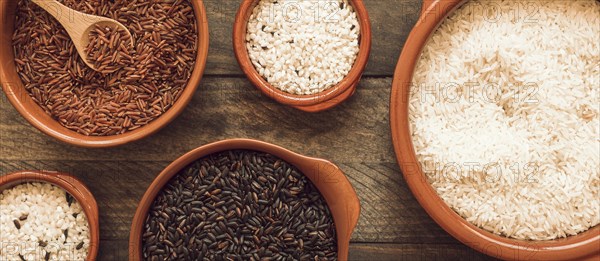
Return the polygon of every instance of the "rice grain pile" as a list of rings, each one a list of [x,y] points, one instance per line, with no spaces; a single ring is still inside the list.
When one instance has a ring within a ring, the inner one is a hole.
[[[106,74],[114,72],[121,68],[133,65],[134,59],[131,55],[134,53],[132,40],[128,33],[121,28],[109,26],[100,26],[96,25],[90,32],[89,37],[90,42],[88,44],[85,51],[88,61],[93,64],[97,71]]]
[[[117,59],[117,63],[123,62],[116,71],[108,66],[103,72],[96,72],[85,65],[76,50],[65,29],[48,13],[29,0],[20,0],[18,4],[15,25],[15,31],[12,38],[17,72],[30,96],[48,114],[66,128],[84,135],[95,136],[107,136],[120,134],[137,129],[151,122],[169,110],[180,96],[190,77],[194,67],[197,50],[197,27],[193,7],[189,0],[148,1],[110,0],[95,1],[63,0],[58,1],[69,7],[81,12],[115,19],[127,27],[132,35],[135,47],[131,52],[118,50],[118,54],[125,59]]]
[[[336,233],[332,215],[324,199],[311,181],[292,165],[272,155],[260,152],[236,150],[216,153],[203,158],[191,164],[182,170],[165,185],[155,199],[146,218],[143,231],[142,248],[144,260],[247,260],[251,261],[268,260],[337,260],[337,246]]]
[[[72,196],[59,187],[46,183],[26,183],[1,191],[0,196],[0,260],[85,260],[87,256],[90,242],[89,228],[87,218],[80,205]]]
[[[247,24],[246,46],[251,61],[261,76],[273,86],[285,92],[301,95],[307,95],[319,93],[336,85],[348,74],[355,62],[359,49],[360,26],[357,15],[352,6],[347,0],[319,1],[305,0],[294,1],[286,0],[261,0],[254,9]]]
[[[423,50],[415,71],[410,102],[411,131],[418,158],[431,184],[444,201],[461,216],[478,227],[510,238],[530,240],[549,240],[578,234],[600,224],[600,90],[600,2],[593,0],[571,1],[538,1],[470,1],[446,19],[433,35]]]

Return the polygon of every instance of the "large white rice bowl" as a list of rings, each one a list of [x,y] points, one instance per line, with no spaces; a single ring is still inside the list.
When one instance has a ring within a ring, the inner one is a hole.
[[[450,15],[431,37],[424,49],[415,69],[409,109],[412,135],[417,156],[430,183],[444,201],[455,211],[472,224],[499,235],[523,240],[550,240],[580,233],[600,224],[600,2],[593,0],[563,1],[470,1]]]

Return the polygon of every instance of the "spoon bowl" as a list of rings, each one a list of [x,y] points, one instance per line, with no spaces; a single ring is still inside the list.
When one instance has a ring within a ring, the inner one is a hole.
[[[62,4],[56,0],[31,0],[55,18],[65,29],[68,33],[77,51],[85,64],[93,70],[98,71],[98,69],[88,58],[87,47],[90,42],[90,34],[92,30],[98,27],[106,27],[119,28],[128,34],[129,39],[133,39],[129,30],[124,25],[117,21],[109,18],[87,14],[72,9]],[[129,42],[133,48],[133,40]]]

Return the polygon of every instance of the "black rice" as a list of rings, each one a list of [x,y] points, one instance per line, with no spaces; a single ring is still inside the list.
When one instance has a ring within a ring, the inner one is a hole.
[[[337,260],[337,245],[333,219],[325,201],[311,182],[293,166],[271,155],[259,152],[247,151],[228,151],[211,155],[199,160],[180,171],[163,189],[156,198],[146,218],[142,237],[143,259],[148,260],[174,260],[178,259],[199,260]]]

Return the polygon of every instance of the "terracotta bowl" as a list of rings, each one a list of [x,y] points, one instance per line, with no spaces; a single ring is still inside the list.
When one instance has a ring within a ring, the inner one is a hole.
[[[231,150],[250,150],[268,153],[278,157],[296,167],[308,177],[324,197],[333,217],[337,234],[338,256],[339,260],[347,260],[351,235],[358,221],[360,210],[359,200],[353,187],[340,169],[331,162],[321,159],[306,157],[275,145],[255,140],[241,139],[232,139],[206,145],[193,150],[177,159],[163,170],[152,183],[144,195],[138,207],[132,223],[129,246],[129,254],[130,260],[142,260],[142,232],[147,214],[154,200],[162,188],[166,184],[181,170],[195,161],[211,154]]]
[[[118,135],[97,137],[83,135],[64,127],[50,116],[39,106],[30,97],[25,89],[21,80],[17,74],[14,59],[12,43],[12,36],[14,29],[17,1],[0,1],[0,84],[9,100],[21,115],[35,127],[46,134],[66,143],[84,147],[112,147],[124,144],[144,138],[156,132],[177,117],[190,101],[202,77],[205,67],[208,50],[209,37],[206,13],[202,0],[192,0],[198,29],[198,50],[194,69],[188,82],[180,97],[167,112],[158,118],[141,128]]]
[[[49,183],[59,187],[66,191],[74,197],[81,206],[87,218],[90,232],[90,242],[89,251],[86,260],[91,261],[96,260],[99,246],[99,215],[97,203],[94,197],[87,187],[79,180],[70,174],[46,171],[18,171],[0,177],[0,192],[20,184],[31,182],[36,182]]]
[[[406,180],[415,197],[427,212],[443,229],[463,243],[482,253],[498,258],[512,260],[516,259],[553,260],[592,259],[598,260],[600,256],[600,227],[598,226],[580,234],[562,239],[545,241],[528,241],[512,239],[496,235],[473,225],[454,212],[438,195],[428,182],[419,165],[413,145],[409,124],[409,114],[408,100],[413,73],[421,52],[429,37],[444,19],[465,1],[459,0],[426,0],[423,7],[421,17],[410,34],[405,45],[396,68],[393,83],[390,112],[391,120],[392,137],[397,159]]]
[[[351,0],[350,2],[358,16],[361,29],[359,41],[359,52],[353,67],[343,80],[336,85],[320,93],[309,95],[298,95],[289,93],[282,91],[268,83],[258,72],[250,60],[246,46],[246,38],[247,24],[255,6],[258,4],[259,0],[244,0],[241,5],[236,16],[233,33],[233,42],[235,55],[240,66],[252,84],[267,96],[275,100],[280,103],[308,112],[317,112],[333,108],[347,99],[352,96],[366,66],[369,57],[371,46],[371,28],[368,13],[362,0]]]

